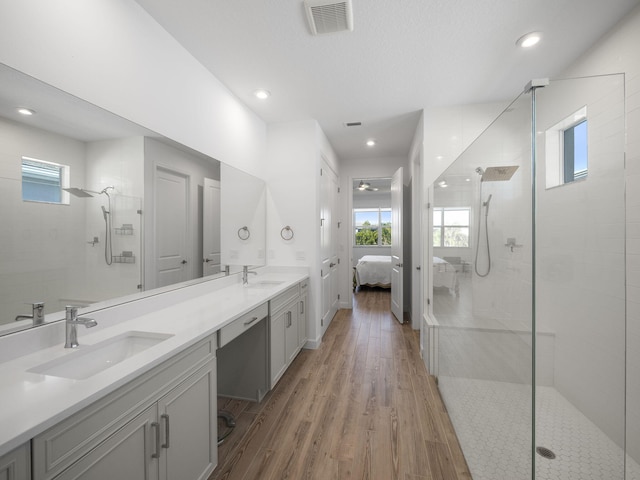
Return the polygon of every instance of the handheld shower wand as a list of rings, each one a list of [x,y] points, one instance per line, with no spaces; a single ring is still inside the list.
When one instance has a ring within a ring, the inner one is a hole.
[[[485,216],[488,216],[489,209],[489,205],[492,197],[492,194],[490,194],[485,202],[483,202],[483,206],[485,207]]]

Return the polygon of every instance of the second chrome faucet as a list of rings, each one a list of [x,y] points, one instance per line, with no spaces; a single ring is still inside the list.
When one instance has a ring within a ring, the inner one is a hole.
[[[77,307],[73,306],[67,306],[65,310],[65,330],[66,332],[64,348],[75,348],[79,346],[77,338],[77,325],[83,325],[88,328],[94,327],[98,324],[94,319],[83,317],[77,317]]]

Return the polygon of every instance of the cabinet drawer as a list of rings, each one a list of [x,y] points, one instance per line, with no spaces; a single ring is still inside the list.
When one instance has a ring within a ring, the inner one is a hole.
[[[222,347],[258,323],[262,319],[268,315],[268,306],[266,302],[256,308],[238,318],[231,323],[223,327],[218,333],[218,346]]]
[[[32,439],[33,465],[33,480],[51,479],[84,455],[117,430],[126,422],[133,418],[158,398],[206,363],[215,362],[216,347],[215,342],[216,335],[212,335],[194,345],[122,387],[111,393]]]
[[[270,309],[271,315],[277,312],[284,307],[293,300],[297,299],[299,295],[299,285],[294,285],[281,294],[276,297],[270,301]]]

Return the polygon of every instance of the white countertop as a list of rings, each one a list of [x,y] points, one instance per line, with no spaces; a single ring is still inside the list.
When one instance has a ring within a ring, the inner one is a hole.
[[[78,326],[79,349],[64,349],[64,333],[60,337],[60,342],[55,346],[13,359],[0,364],[0,456],[28,441],[33,437],[175,355],[189,346],[214,333],[227,324],[306,278],[308,274],[294,273],[267,273],[249,277],[249,284],[261,281],[283,281],[276,285],[263,285],[259,288],[247,288],[238,283],[218,289],[155,311],[151,310],[142,315],[94,330]],[[128,331],[140,331],[174,335],[169,338],[87,379],[75,380],[28,372],[32,368],[57,358],[76,354],[84,345],[88,346]]]

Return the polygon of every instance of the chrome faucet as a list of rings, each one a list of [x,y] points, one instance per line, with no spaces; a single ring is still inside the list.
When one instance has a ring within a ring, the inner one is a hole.
[[[32,315],[17,315],[14,320],[17,321],[24,319],[33,319],[33,326],[41,325],[44,324],[44,302],[35,302],[31,304],[32,306]]]
[[[248,283],[248,275],[250,274],[257,275],[257,272],[253,271],[249,271],[249,267],[245,265],[244,267],[243,265],[242,279],[242,283],[243,285],[247,285]]]
[[[77,317],[77,307],[73,306],[67,306],[65,310],[65,320],[66,336],[64,348],[75,348],[79,346],[77,339],[77,325],[83,325],[88,328],[96,326],[97,322],[91,318]]]

